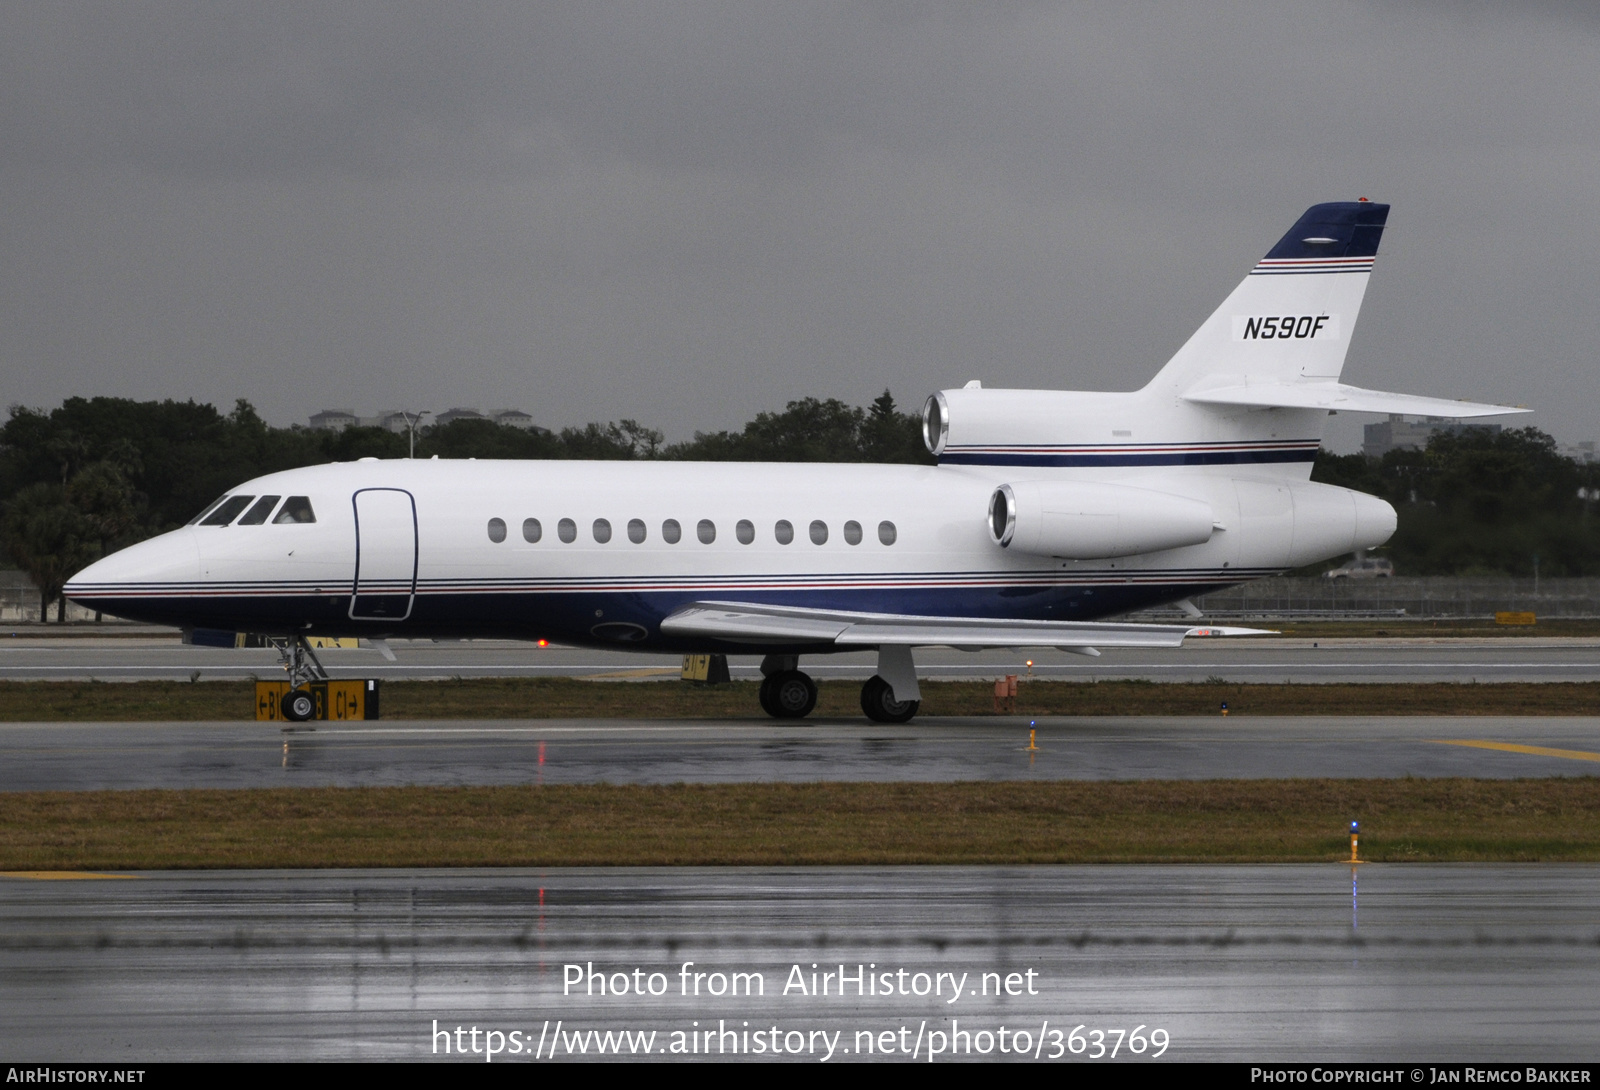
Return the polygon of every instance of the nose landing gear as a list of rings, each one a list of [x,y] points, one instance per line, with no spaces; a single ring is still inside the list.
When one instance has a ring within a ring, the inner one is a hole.
[[[311,693],[306,690],[292,690],[284,695],[281,704],[281,709],[284,719],[291,722],[302,722],[310,720],[315,713],[315,704]]]
[[[283,697],[280,707],[285,720],[291,722],[306,722],[315,715],[316,706],[311,693],[304,687],[315,681],[328,681],[328,674],[303,636],[297,634],[287,638],[271,638],[270,643],[278,652],[288,677],[290,689]]]

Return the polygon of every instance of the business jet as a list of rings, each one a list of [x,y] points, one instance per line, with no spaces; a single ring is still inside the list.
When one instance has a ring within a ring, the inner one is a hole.
[[[1527,410],[1361,389],[1339,380],[1390,206],[1365,201],[1318,204],[1306,212],[1145,387],[1121,393],[983,388],[978,380],[933,394],[923,412],[925,439],[937,466],[904,465],[367,459],[273,473],[239,485],[180,528],[103,558],[74,576],[65,593],[85,607],[147,622],[277,637],[293,689],[325,675],[306,637],[506,637],[650,651],[762,655],[761,707],[780,719],[808,715],[818,693],[800,657],[875,648],[878,668],[860,692],[863,711],[875,721],[907,722],[920,707],[914,648],[1055,647],[1092,656],[1107,648],[1179,646],[1187,637],[1245,630],[1105,621],[1130,610],[1177,602],[1193,617],[1192,596],[1383,543],[1396,528],[1396,511],[1381,499],[1308,480],[1329,411],[1479,417]],[[291,690],[283,713],[302,720],[312,705]]]

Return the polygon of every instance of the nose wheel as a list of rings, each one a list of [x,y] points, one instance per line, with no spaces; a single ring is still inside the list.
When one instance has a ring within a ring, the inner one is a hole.
[[[292,722],[304,722],[310,720],[315,713],[315,703],[310,692],[303,690],[295,690],[285,694],[281,703],[281,710],[285,720]]]
[[[303,636],[296,635],[286,638],[274,638],[269,641],[278,651],[291,688],[282,699],[279,709],[287,722],[304,722],[312,719],[317,711],[312,694],[305,687],[314,682],[328,680],[328,674]]]
[[[761,706],[772,717],[782,719],[797,719],[805,717],[814,709],[818,695],[817,685],[810,676],[798,670],[791,669],[769,675],[762,681],[758,695]]]

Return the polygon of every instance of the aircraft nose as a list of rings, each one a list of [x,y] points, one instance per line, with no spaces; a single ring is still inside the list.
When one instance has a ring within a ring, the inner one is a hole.
[[[133,599],[169,595],[198,581],[200,576],[199,550],[192,528],[185,527],[130,546],[91,564],[74,575],[63,588],[66,596],[85,607],[118,613],[117,604]]]

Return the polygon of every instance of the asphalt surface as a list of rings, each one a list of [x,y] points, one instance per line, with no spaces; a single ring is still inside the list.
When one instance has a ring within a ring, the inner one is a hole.
[[[1163,779],[1314,777],[1476,777],[1583,776],[1600,774],[1600,719],[1583,717],[1239,717],[1227,718],[1135,717],[1019,719],[986,717],[979,719],[920,719],[903,726],[871,725],[864,720],[671,722],[589,720],[332,723],[291,731],[252,722],[97,724],[0,724],[0,791],[305,786],[452,785],[860,780]],[[1038,749],[1028,751],[1030,724]]]
[[[919,649],[915,654],[920,675],[928,679],[993,678],[1009,673],[1027,674],[1031,658],[1033,676],[1069,680],[1136,678],[1163,681],[1203,681],[1214,677],[1243,682],[1589,681],[1600,678],[1600,639],[1320,639],[1250,638],[1191,639],[1179,650],[1109,650],[1096,659],[1052,650],[965,653],[949,649]],[[333,676],[408,679],[495,676],[590,676],[642,681],[678,677],[682,659],[676,656],[537,646],[510,641],[392,642],[393,663],[372,648],[329,649],[319,653]],[[271,650],[206,648],[180,645],[170,638],[49,638],[0,635],[0,680],[97,680],[280,678],[279,658]],[[876,670],[874,653],[806,657],[801,666],[818,678],[866,678]],[[734,678],[758,678],[758,658],[738,656],[729,663]]]
[[[773,1042],[793,1061],[838,1062],[889,1058],[927,1062],[930,1047],[971,1049],[976,1059],[1085,1061],[1152,1062],[1155,1040],[1167,1042],[1159,1060],[1314,1061],[1593,1061],[1600,998],[1600,868],[1589,866],[1385,866],[1349,867],[1096,867],[161,873],[78,881],[0,877],[0,1019],[11,1058],[128,1064],[152,1060],[483,1059],[492,1041],[502,1062],[566,1059],[583,1044],[596,1059],[596,1032],[629,1030],[640,1056],[663,1061],[710,1029],[710,1058],[770,1060]],[[839,966],[887,981],[891,994],[838,994]],[[762,994],[726,995],[732,973],[761,974]],[[592,971],[608,978],[604,996],[566,985]],[[937,975],[941,994],[900,994],[930,987]],[[954,1003],[950,976],[965,986]]]

